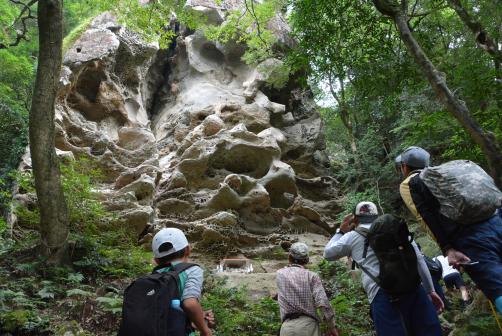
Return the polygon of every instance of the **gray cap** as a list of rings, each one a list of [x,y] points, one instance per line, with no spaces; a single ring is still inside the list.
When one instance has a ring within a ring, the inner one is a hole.
[[[154,254],[155,258],[161,258],[179,251],[183,249],[189,245],[186,237],[183,232],[179,229],[175,228],[164,228],[159,231],[153,238],[152,243],[152,250]],[[165,243],[170,243],[173,247],[169,250],[160,252],[159,250],[160,246]]]
[[[395,160],[396,163],[403,163],[412,167],[419,168],[429,167],[430,155],[427,151],[422,148],[415,146],[411,146],[404,150]]]
[[[304,243],[299,242],[292,244],[290,248],[289,253],[294,259],[300,260],[304,260],[308,258],[308,246]]]

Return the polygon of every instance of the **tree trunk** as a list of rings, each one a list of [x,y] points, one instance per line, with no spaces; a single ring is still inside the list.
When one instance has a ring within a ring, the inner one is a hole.
[[[29,121],[29,136],[32,165],[35,181],[35,185],[40,213],[40,228],[42,248],[41,252],[52,263],[60,263],[65,259],[67,250],[67,240],[69,232],[69,223],[67,206],[61,184],[59,164],[55,149],[55,127],[54,123],[55,103],[60,75],[62,59],[63,21],[62,0],[39,0],[38,5],[39,50],[38,65]]]
[[[350,145],[352,153],[357,158],[357,148],[356,137],[350,112],[349,108],[346,103],[345,99],[343,79],[340,80],[341,96],[337,94],[333,85],[333,80],[331,76],[329,76],[328,80],[330,92],[332,96],[337,102],[341,120],[348,132],[350,140]]]
[[[444,74],[440,73],[432,63],[413,36],[409,28],[406,15],[399,11],[392,16],[396,24],[400,33],[402,40],[427,78],[438,98],[454,118],[458,121],[471,137],[480,147],[487,160],[489,171],[498,187],[502,189],[502,154],[496,138],[493,133],[484,131],[478,123],[470,116],[470,112],[465,103],[456,97],[451,91],[447,85]]]

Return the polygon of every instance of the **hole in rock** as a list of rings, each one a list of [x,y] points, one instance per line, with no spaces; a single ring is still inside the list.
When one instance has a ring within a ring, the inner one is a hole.
[[[290,207],[294,202],[297,192],[295,182],[286,176],[280,176],[275,179],[270,181],[264,185],[269,195],[272,208],[281,208],[286,209]]]
[[[200,51],[200,55],[205,58],[213,62],[218,64],[222,64],[224,62],[225,56],[218,50],[214,44],[207,42],[202,47]]]
[[[79,48],[76,48],[77,53],[79,53],[83,50],[82,49],[78,47]]]
[[[247,175],[256,178],[260,178],[266,175],[270,167],[270,165],[273,159],[273,153],[266,149],[261,147],[246,145],[248,144],[238,144],[228,149],[220,148],[219,153],[213,157],[212,161],[210,164],[213,168],[226,170],[233,173]]]
[[[98,65],[90,67],[86,68],[79,76],[75,88],[75,92],[83,96],[92,102],[96,102],[96,99],[99,92],[101,82],[107,79],[103,69]]]
[[[288,159],[294,160],[299,158],[301,155],[303,151],[301,148],[296,148],[291,150],[286,153],[285,158]]]

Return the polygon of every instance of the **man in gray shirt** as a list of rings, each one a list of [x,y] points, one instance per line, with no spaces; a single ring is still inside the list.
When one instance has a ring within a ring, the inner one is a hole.
[[[335,260],[345,257],[351,257],[364,271],[362,275],[362,283],[368,297],[377,334],[385,336],[390,335],[396,336],[417,335],[425,335],[430,336],[441,335],[441,330],[438,318],[434,308],[440,312],[444,307],[443,303],[434,290],[431,277],[424,260],[415,242],[412,243],[417,257],[418,271],[422,280],[423,287],[419,286],[415,292],[399,298],[399,302],[394,302],[379,286],[373,279],[378,276],[380,271],[378,258],[370,247],[363,258],[366,238],[354,230],[358,225],[367,230],[378,216],[377,207],[371,202],[361,202],[356,207],[354,214],[347,215],[337,232],[325,247],[324,256],[327,260]],[[426,291],[431,299],[427,299]]]

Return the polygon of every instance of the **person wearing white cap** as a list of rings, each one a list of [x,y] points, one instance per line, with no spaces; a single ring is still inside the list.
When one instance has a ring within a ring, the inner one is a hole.
[[[204,312],[200,304],[201,295],[203,284],[203,271],[201,267],[195,265],[180,273],[179,278],[180,278],[181,306],[189,319],[200,333],[201,336],[211,336],[212,333],[208,325],[214,323],[214,318],[211,312]],[[188,262],[190,254],[190,245],[185,235],[180,229],[174,228],[163,228],[153,237],[152,244],[152,249],[154,256],[154,260],[157,265],[154,269],[154,272],[160,272],[168,271],[178,264]],[[193,331],[186,335],[196,335]]]
[[[335,326],[334,312],[331,306],[321,282],[319,275],[306,269],[305,266],[309,261],[308,250],[308,246],[300,242],[296,242],[290,247],[289,254],[289,265],[283,268],[278,271],[276,281],[278,289],[278,295],[277,297],[280,309],[282,324],[280,332],[280,336],[320,336],[319,319],[317,315],[317,309],[321,310],[323,318],[326,322],[329,329],[327,336],[338,336],[338,332]]]
[[[377,335],[382,336],[398,336],[417,335],[441,336],[441,327],[433,305],[427,296],[426,291],[438,310],[442,310],[444,306],[440,298],[435,292],[429,271],[421,253],[419,253],[418,246],[413,242],[412,244],[417,256],[418,273],[422,281],[425,292],[421,285],[416,291],[399,298],[401,302],[398,309],[393,301],[377,283],[377,277],[380,273],[380,263],[374,251],[368,245],[365,237],[358,230],[364,230],[368,231],[379,215],[377,207],[373,202],[359,202],[353,212],[346,216],[335,234],[325,247],[324,258],[331,261],[337,260],[343,257],[351,257],[363,272],[361,278],[362,284],[371,306],[371,315],[373,319]]]

